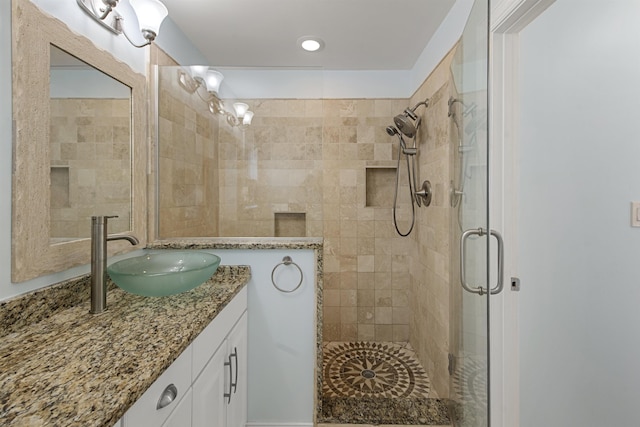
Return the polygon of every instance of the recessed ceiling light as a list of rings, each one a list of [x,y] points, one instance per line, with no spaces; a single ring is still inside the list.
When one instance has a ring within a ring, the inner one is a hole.
[[[321,50],[324,46],[324,42],[319,38],[310,36],[306,36],[298,39],[298,44],[306,51],[311,52],[315,52]]]

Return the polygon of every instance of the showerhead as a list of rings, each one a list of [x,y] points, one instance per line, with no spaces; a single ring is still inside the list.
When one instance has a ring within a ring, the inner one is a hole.
[[[415,108],[413,109],[408,109],[408,108],[404,110],[403,114],[408,117],[415,121],[416,119],[417,121],[417,116],[414,112]]]
[[[392,126],[388,126],[386,129],[386,131],[389,136],[393,136],[398,134],[399,133],[397,129],[396,128]]]
[[[412,122],[409,117],[405,114],[401,114],[394,117],[394,122],[398,130],[407,137],[412,138],[416,135],[416,126]]]

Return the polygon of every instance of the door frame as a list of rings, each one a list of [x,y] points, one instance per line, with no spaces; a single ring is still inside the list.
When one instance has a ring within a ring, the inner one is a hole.
[[[489,183],[490,223],[493,228],[502,231],[506,249],[504,253],[505,289],[503,293],[490,298],[490,341],[491,427],[518,427],[520,422],[519,400],[519,378],[518,293],[511,291],[511,277],[517,277],[517,216],[519,109],[519,33],[556,0],[494,0],[491,9],[490,40],[492,54],[490,60],[490,137],[489,144],[490,156]]]

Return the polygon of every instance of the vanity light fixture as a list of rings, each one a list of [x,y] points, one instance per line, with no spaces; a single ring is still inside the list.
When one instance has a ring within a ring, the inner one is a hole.
[[[197,65],[178,70],[178,80],[181,87],[190,94],[196,93],[204,102],[208,104],[209,109],[212,114],[224,116],[229,125],[245,127],[251,124],[254,114],[249,108],[248,104],[239,102],[233,103],[233,112],[226,109],[224,103],[219,96],[219,88],[224,78],[223,74],[216,70],[207,66]]]
[[[129,36],[121,23],[125,19],[121,13],[116,8],[120,0],[76,0],[81,9],[104,27],[116,34],[123,34],[132,45],[136,47],[143,47],[149,45],[157,36],[162,22],[168,14],[168,10],[162,2],[158,0],[129,0],[129,3],[135,14],[139,25],[140,31],[146,42],[142,44],[136,44]]]

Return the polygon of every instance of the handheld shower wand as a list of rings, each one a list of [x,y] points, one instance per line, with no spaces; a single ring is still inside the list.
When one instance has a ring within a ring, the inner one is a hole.
[[[418,103],[411,108],[405,109],[403,113],[394,117],[394,122],[395,126],[387,126],[386,131],[389,136],[397,136],[399,140],[398,158],[396,170],[396,182],[393,209],[393,220],[397,233],[401,236],[408,236],[411,232],[415,224],[415,205],[422,206],[422,202],[426,207],[430,204],[432,195],[431,188],[429,181],[424,181],[420,191],[418,191],[417,182],[417,175],[416,158],[418,153],[417,140],[417,131],[421,123],[421,119],[414,113],[419,106],[428,106],[428,99]],[[404,234],[399,228],[397,218],[398,192],[400,184],[400,168],[401,154],[406,155],[407,178],[411,203],[411,209],[412,215],[411,224],[408,231]],[[408,148],[402,135],[413,139],[413,146]]]

